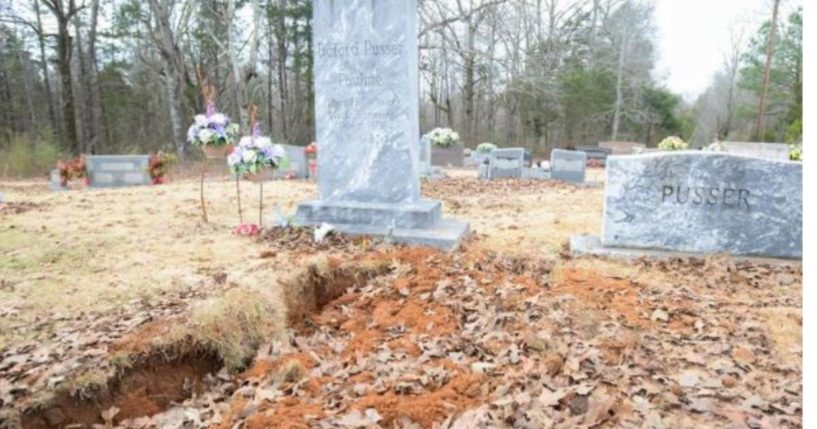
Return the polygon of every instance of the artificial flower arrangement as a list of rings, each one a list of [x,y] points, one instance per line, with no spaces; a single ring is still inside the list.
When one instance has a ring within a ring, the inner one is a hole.
[[[66,188],[71,180],[83,180],[84,185],[89,185],[90,179],[87,169],[84,157],[81,156],[67,161],[58,161],[57,168],[60,173],[61,186]]]
[[[286,167],[288,163],[285,151],[281,145],[272,143],[269,137],[260,136],[260,130],[257,123],[254,127],[252,136],[243,137],[232,153],[228,156],[227,160],[232,172],[237,176],[244,177],[253,182],[262,182],[268,179],[273,170]]]
[[[240,125],[231,122],[227,116],[217,111],[214,100],[216,90],[211,86],[205,87],[204,95],[207,102],[206,113],[195,116],[194,122],[188,130],[187,137],[189,143],[195,146],[202,148],[208,158],[216,158],[221,159],[228,155],[240,136]]]
[[[315,142],[310,143],[305,149],[305,155],[306,153],[308,159],[316,159],[317,157],[317,143]]]
[[[792,161],[797,161],[802,162],[802,144],[798,144],[796,145],[792,145],[789,154],[789,159]]]
[[[665,139],[658,144],[658,148],[664,151],[677,151],[684,150],[688,149],[689,145],[677,136],[672,136]]]
[[[310,176],[314,179],[317,175],[317,165],[318,167],[317,158],[317,152],[318,150],[316,142],[313,142],[305,148],[305,153],[308,159],[308,165],[310,172]]]
[[[166,183],[165,176],[172,166],[177,163],[177,156],[161,151],[154,155],[151,155],[149,159],[148,170],[153,185],[157,185]]]
[[[448,148],[460,143],[460,135],[456,132],[449,128],[436,128],[424,136],[431,140],[432,145],[441,147]]]
[[[497,145],[487,142],[486,143],[482,143],[477,146],[476,151],[479,153],[489,153],[498,148]]]

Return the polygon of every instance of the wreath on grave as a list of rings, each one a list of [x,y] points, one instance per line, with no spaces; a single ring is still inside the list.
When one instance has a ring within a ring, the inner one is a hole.
[[[659,143],[658,148],[664,151],[676,151],[685,150],[689,148],[689,144],[680,138],[676,136],[668,137]]]
[[[477,153],[489,153],[498,148],[496,144],[486,142],[478,145],[476,149]]]
[[[432,145],[444,148],[449,148],[461,142],[460,135],[455,131],[450,128],[436,128],[424,136],[431,141]]]
[[[69,182],[73,180],[83,180],[84,184],[88,185],[90,180],[87,169],[85,158],[81,156],[79,157],[65,161],[60,160],[57,164],[57,168],[60,174],[61,186],[63,187],[67,187]]]
[[[166,183],[165,176],[173,165],[177,163],[178,159],[175,155],[166,153],[160,151],[156,154],[150,156],[147,170],[151,178],[151,182],[153,185],[157,185]]]

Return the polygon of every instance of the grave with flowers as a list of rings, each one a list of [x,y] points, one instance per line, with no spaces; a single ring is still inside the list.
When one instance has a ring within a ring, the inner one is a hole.
[[[459,133],[449,128],[436,128],[424,136],[431,142],[431,165],[443,167],[460,167],[464,166],[465,156],[465,149]]]

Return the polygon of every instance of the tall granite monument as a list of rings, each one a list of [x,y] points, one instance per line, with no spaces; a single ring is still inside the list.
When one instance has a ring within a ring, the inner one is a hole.
[[[320,200],[300,203],[296,217],[298,222],[305,225],[332,224],[337,230],[348,233],[387,236],[398,242],[454,248],[468,231],[468,224],[459,221],[442,219],[440,202],[423,199],[420,194],[419,135],[419,83],[416,0],[315,0],[313,6],[315,99],[318,152]]]

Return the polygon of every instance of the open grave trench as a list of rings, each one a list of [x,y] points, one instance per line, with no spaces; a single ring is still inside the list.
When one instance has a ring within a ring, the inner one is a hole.
[[[18,420],[8,420],[5,427],[47,428],[58,427],[249,427],[473,427],[483,425],[518,427],[665,427],[720,426],[799,427],[801,397],[799,343],[791,344],[791,333],[775,331],[782,318],[799,318],[801,267],[736,263],[725,257],[658,262],[642,260],[627,263],[594,258],[573,259],[565,254],[544,258],[509,257],[489,251],[472,239],[460,253],[448,254],[422,248],[391,247],[336,235],[320,246],[309,241],[307,232],[279,231],[264,238],[268,248],[258,258],[270,258],[284,251],[313,255],[281,282],[289,327],[259,339],[247,334],[243,359],[229,371],[224,358],[209,344],[169,331],[184,324],[184,314],[147,323],[109,348],[111,356],[126,350],[128,358],[116,362],[110,375],[79,390],[66,390],[28,408]]]

